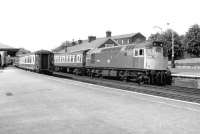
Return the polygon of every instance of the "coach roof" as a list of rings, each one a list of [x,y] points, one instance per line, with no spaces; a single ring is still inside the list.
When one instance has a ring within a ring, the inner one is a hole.
[[[53,52],[46,50],[39,50],[34,52],[36,54],[48,54]]]

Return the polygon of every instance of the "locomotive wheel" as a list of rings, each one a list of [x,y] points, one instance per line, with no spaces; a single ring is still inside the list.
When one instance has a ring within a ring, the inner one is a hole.
[[[136,80],[136,82],[140,85],[145,83],[145,79],[143,75],[141,74],[139,74]]]
[[[102,78],[103,74],[102,76],[102,71],[100,70],[96,70],[97,73],[96,74],[98,78]]]
[[[172,72],[168,71],[166,73],[166,84],[171,85],[172,81],[171,73]]]
[[[127,72],[125,71],[121,71],[120,70],[119,75],[120,80],[124,81],[128,81],[129,79],[127,75]]]
[[[161,76],[160,72],[157,72],[156,75],[156,83],[157,85],[161,85]]]
[[[150,73],[150,84],[154,85],[156,82],[156,75],[155,77],[156,73],[156,72],[152,70]]]
[[[161,79],[160,78],[161,81],[161,83],[160,81],[161,85],[165,85],[166,84],[166,80],[165,73],[163,71],[160,73],[161,77],[160,75]]]

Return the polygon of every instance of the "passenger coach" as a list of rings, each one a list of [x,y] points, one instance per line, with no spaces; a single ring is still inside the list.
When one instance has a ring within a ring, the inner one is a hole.
[[[23,55],[20,55],[16,60],[17,63],[15,63],[16,66],[20,68],[33,71],[37,72],[46,73],[50,73],[50,75],[53,71],[54,69],[53,60],[54,62],[53,57],[53,53],[49,51],[45,50],[39,50],[41,51],[36,51],[36,52]]]

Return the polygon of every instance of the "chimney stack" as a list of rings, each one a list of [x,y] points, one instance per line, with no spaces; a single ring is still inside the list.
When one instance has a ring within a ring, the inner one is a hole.
[[[107,39],[109,37],[111,37],[111,31],[106,31],[106,35]]]
[[[74,38],[71,43],[73,47],[75,44],[76,46],[76,41],[75,43]]]
[[[88,42],[90,42],[94,40],[96,40],[96,36],[88,36]]]

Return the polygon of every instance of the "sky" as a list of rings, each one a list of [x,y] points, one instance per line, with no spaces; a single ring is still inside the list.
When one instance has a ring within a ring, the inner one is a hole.
[[[86,39],[90,34],[99,37],[105,37],[105,32],[108,30],[112,31],[112,35],[118,35],[139,32],[147,37],[152,33],[165,31],[167,28],[171,28],[180,34],[185,34],[190,26],[194,24],[200,24],[200,9],[198,0],[0,0],[0,42],[17,48],[24,48],[33,51],[44,49],[50,50],[58,46],[63,42],[67,40],[69,41],[81,39]],[[166,24],[170,22],[170,26]]]

